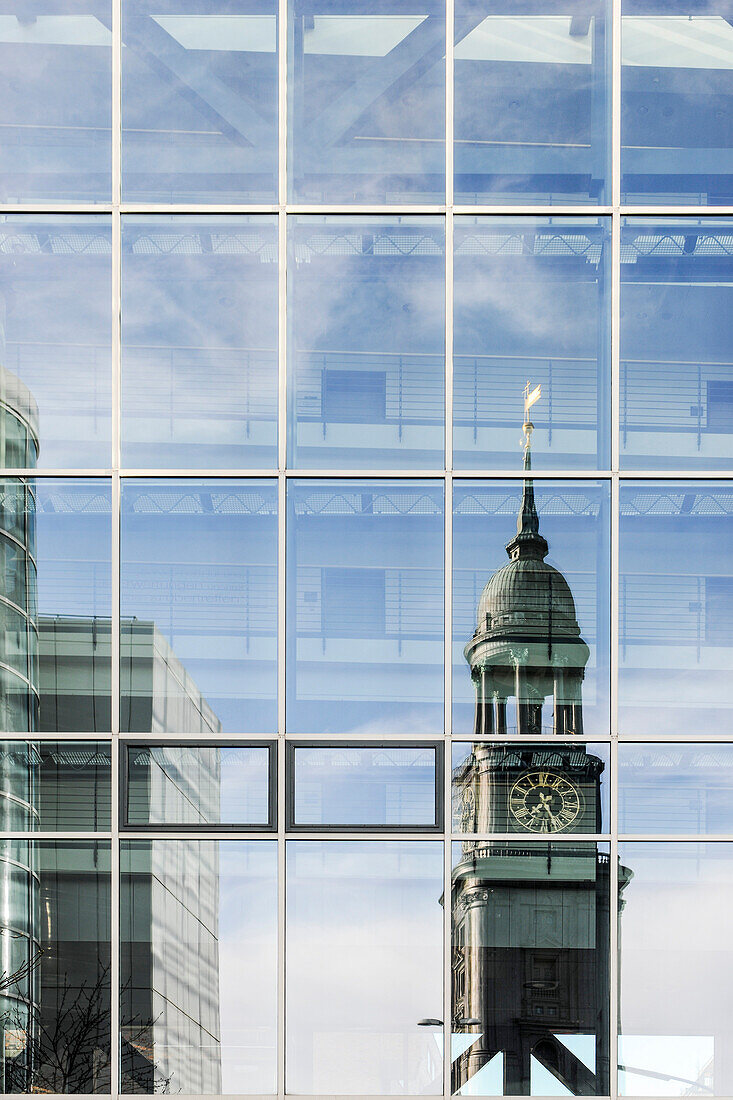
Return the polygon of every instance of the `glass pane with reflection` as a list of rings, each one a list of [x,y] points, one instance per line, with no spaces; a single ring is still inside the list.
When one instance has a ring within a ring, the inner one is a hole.
[[[733,191],[731,108],[733,92],[730,76],[733,65],[733,30],[728,0],[712,0],[703,4],[693,0],[624,0],[622,26],[622,126],[621,185],[623,202],[697,205],[730,204]]]
[[[4,214],[0,228],[0,464],[7,468],[108,468],[111,463],[111,344],[112,323],[110,219],[103,216]],[[0,14],[0,41],[4,19],[14,19]]]
[[[273,826],[271,789],[274,749],[269,744],[240,746],[230,745],[149,745],[134,743],[125,745],[126,824],[131,826],[234,825],[259,828]]]
[[[64,740],[60,741],[0,741],[0,829],[4,831],[88,831],[109,829],[111,820],[111,747],[109,742]]]
[[[626,468],[657,469],[730,469],[733,465],[733,334],[730,319],[733,297],[733,219],[664,219],[628,218],[622,226],[620,407],[621,461]],[[733,44],[733,27],[728,27]]]
[[[287,717],[290,733],[388,733],[421,734],[443,732],[443,489],[436,481],[295,481],[289,481],[287,609],[288,620]]]
[[[286,945],[286,1090],[291,1093],[321,1096],[346,1093],[366,1095],[442,1095],[442,941],[443,845],[437,841],[291,841],[287,842]]]
[[[175,5],[152,3],[148,0],[124,0],[122,7],[122,149],[123,197],[129,201],[183,203],[272,203],[277,197],[278,126],[277,115],[277,0],[249,0],[245,2],[176,0]]]
[[[393,218],[294,217],[289,220],[289,256],[288,289],[290,317],[289,359],[290,381],[290,463],[306,468],[442,468],[444,441],[444,345],[445,288],[443,219]]]
[[[445,0],[412,3],[390,0],[289,0],[289,144],[290,200],[295,202],[342,203],[441,203],[445,201]]]
[[[278,314],[277,227],[271,217],[155,215],[123,218],[122,343],[122,465],[152,468],[260,468],[277,466]]]
[[[608,830],[610,750],[608,744],[569,743],[533,744],[476,742],[455,742],[452,747],[452,828],[454,832],[477,833],[561,834],[603,832]]]
[[[610,7],[601,0],[586,0],[549,5],[535,0],[520,5],[492,0],[456,0],[455,13],[455,201],[462,204],[517,203],[604,203],[610,174],[610,148],[608,138],[610,111]]]
[[[733,951],[730,934],[730,915],[733,904],[733,843],[652,843],[628,842],[620,845],[620,863],[625,884],[620,922],[619,1094],[637,1096],[729,1096],[733,1091],[732,1038],[733,1026],[729,977],[733,969]]]
[[[2,1082],[4,1093],[109,1094],[112,1090],[110,1063],[110,841],[67,840],[41,841],[0,840],[0,929],[3,973],[0,1000],[3,1024]]]
[[[694,744],[676,743],[658,744],[620,744],[618,749],[619,831],[623,833],[674,834],[733,834],[733,746],[717,742]]]
[[[452,971],[453,1093],[462,1095],[503,1096],[603,1095],[609,1093],[609,1081],[610,859],[605,846],[586,842],[524,844],[468,840],[453,845],[451,904],[453,959]]]
[[[276,1091],[277,977],[277,846],[275,841],[162,840],[121,842],[121,1092],[126,1093],[170,1094],[268,1094]]]
[[[0,556],[5,564],[0,569],[6,587],[0,592],[0,612],[6,620],[2,638],[0,718],[4,731],[54,733],[109,732],[111,725],[110,698],[111,656],[111,488],[107,480],[8,479],[0,485]]]
[[[0,126],[3,137],[0,155],[0,201],[7,203],[92,202],[111,201],[112,7],[110,0],[101,0],[96,4],[59,4],[53,0],[30,4],[4,0],[0,5]]]
[[[276,728],[277,490],[274,481],[214,480],[127,481],[123,483],[121,542],[121,724],[124,731],[183,734],[218,734],[222,732],[266,732]]]
[[[620,611],[619,723],[621,734],[652,735],[729,734],[733,715],[733,680],[730,673],[733,638],[733,484],[729,482],[637,482],[622,484],[620,503]]]
[[[586,480],[580,482],[528,481],[517,481],[456,481],[454,485],[453,608],[453,725],[455,734],[473,733],[477,741],[488,735],[524,734],[607,735],[609,731],[610,492],[608,483]]]
[[[540,396],[531,406],[533,467],[541,469],[607,468],[610,458],[610,224],[608,219],[458,217],[455,224],[454,297],[454,463],[457,468],[521,469],[520,435],[524,414],[524,390],[540,385]]]
[[[292,773],[289,781],[293,786],[292,824],[296,826],[391,827],[430,828],[441,827],[436,783],[443,783],[438,770],[439,755],[436,745],[405,746],[388,743],[376,745],[313,746],[290,743]]]

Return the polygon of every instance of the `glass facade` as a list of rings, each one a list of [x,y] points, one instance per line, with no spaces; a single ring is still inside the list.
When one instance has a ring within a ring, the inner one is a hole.
[[[733,1095],[733,960],[729,946],[733,874],[733,7],[730,0],[21,0],[0,0],[0,1093],[355,1098],[390,1096],[680,1097]]]

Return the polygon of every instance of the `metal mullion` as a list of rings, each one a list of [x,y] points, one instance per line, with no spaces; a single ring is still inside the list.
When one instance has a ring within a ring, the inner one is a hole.
[[[618,1097],[618,1029],[619,1007],[619,873],[618,800],[618,743],[616,740],[611,749],[610,799],[610,818],[611,838],[610,842],[609,909],[609,1034],[610,1075],[609,1086],[612,1100]]]
[[[195,478],[218,479],[276,479],[278,472],[274,467],[269,468],[205,469],[207,468],[189,469],[151,468],[126,468],[120,469],[120,477],[124,479],[145,478],[154,478],[158,480],[170,480]]]
[[[659,205],[621,204],[621,209],[624,215],[637,216],[644,216],[648,218],[663,217],[688,218],[701,218],[712,219],[729,217],[733,216],[733,206],[729,205],[715,206],[689,206]]]
[[[446,204],[419,204],[414,205],[394,204],[377,205],[373,206],[363,205],[329,204],[297,204],[287,203],[285,207],[288,214],[312,215],[348,217],[366,215],[375,217],[396,216],[420,216],[432,214],[437,215],[445,214],[447,209]]]
[[[76,831],[66,830],[38,830],[33,832],[18,830],[0,830],[0,839],[17,839],[33,841],[60,840],[72,841],[81,840],[112,840],[112,830]]]
[[[619,833],[618,838],[619,842],[635,842],[646,843],[650,842],[697,843],[733,843],[733,834],[675,834],[653,833],[645,834]]]
[[[611,833],[574,833],[570,834],[560,833],[476,833],[454,832],[449,835],[450,842],[473,843],[510,842],[522,847],[539,845],[545,847],[548,843],[569,847],[578,842],[607,843],[611,841]]]
[[[112,202],[105,201],[96,203],[73,203],[63,204],[50,202],[46,203],[0,203],[0,214],[7,214],[78,215],[99,215],[111,213],[113,206]]]
[[[619,744],[647,743],[655,745],[662,745],[666,743],[677,744],[684,744],[688,743],[695,745],[709,743],[733,744],[733,734],[692,734],[688,733],[682,734],[669,733],[659,734],[640,733],[619,734]]]
[[[271,842],[276,839],[276,831],[267,829],[255,830],[235,827],[228,829],[215,826],[207,827],[197,830],[183,827],[179,830],[170,829],[164,830],[152,826],[146,829],[126,828],[119,835],[124,841],[169,842],[183,841],[188,842],[199,841],[223,842],[242,841],[252,842],[256,841]]]
[[[121,11],[122,0],[112,0],[112,143],[111,156],[112,178],[112,343],[112,357],[111,506],[111,602],[110,673],[111,737],[110,924],[110,1088],[113,1096],[118,1095],[121,1087],[120,1072],[120,893],[119,792],[120,672],[120,523],[121,489],[119,474],[121,443],[120,415],[121,395],[121,181],[122,134],[121,64],[122,56]]]
[[[464,216],[482,216],[486,215],[504,217],[510,216],[519,218],[534,217],[571,217],[575,219],[586,218],[590,219],[611,214],[613,207],[609,205],[597,205],[571,206],[538,204],[516,205],[466,205],[456,204],[453,208],[454,214]]]
[[[76,478],[110,478],[113,473],[113,468],[72,469],[66,468],[55,469],[47,468],[20,468],[6,467],[0,469],[0,478],[6,479],[15,478],[26,478],[43,479],[54,478],[58,479],[65,478],[71,479]]]
[[[278,0],[278,331],[278,621],[277,714],[278,718],[277,789],[277,909],[276,1090],[279,1099],[285,1097],[285,886],[286,762],[285,739],[286,711],[286,531],[287,401],[287,221],[286,207],[288,190],[287,166],[288,122],[287,72],[288,68],[288,0]]]
[[[484,744],[494,744],[498,746],[508,743],[533,746],[540,742],[544,745],[565,745],[569,746],[581,744],[610,744],[612,740],[610,734],[598,735],[592,735],[586,734],[575,736],[547,734],[540,734],[535,737],[521,734],[493,735],[482,738]],[[475,741],[474,735],[469,733],[461,734],[455,733],[450,740],[454,743],[463,743]]]
[[[229,204],[208,204],[202,205],[179,203],[168,204],[164,203],[138,203],[130,202],[121,204],[121,210],[123,214],[140,215],[164,215],[175,214],[204,216],[209,215],[234,215],[238,216],[247,215],[276,214],[280,208],[277,204],[261,204],[251,203]]]

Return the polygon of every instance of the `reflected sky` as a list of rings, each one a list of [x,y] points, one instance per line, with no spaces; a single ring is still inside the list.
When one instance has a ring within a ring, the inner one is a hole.
[[[731,515],[733,511],[733,492],[730,482],[699,482],[628,483],[621,487],[619,616],[620,620],[619,719],[621,733],[649,735],[722,734],[729,730],[733,704],[730,671],[730,649],[733,636],[733,559],[731,555]]]
[[[443,663],[443,487],[434,481],[294,481],[288,483],[287,670],[287,722],[290,733],[433,733],[442,731]]]
[[[455,201],[461,203],[604,203],[610,174],[607,143],[610,114],[610,30],[607,5],[600,0],[549,6],[538,2],[499,6],[484,0],[457,0],[455,11]]]
[[[574,599],[581,636],[590,649],[582,691],[584,733],[608,734],[609,714],[609,552],[609,485],[596,481],[562,482],[536,481],[535,496],[541,533],[550,545],[546,562],[560,571],[566,579]],[[521,499],[521,481],[456,481],[454,485],[453,568],[453,729],[456,735],[473,732],[475,695],[463,649],[474,633],[478,603],[483,589],[493,574],[509,560],[504,546],[514,536]],[[507,723],[515,733],[514,699],[508,699]]]
[[[288,302],[289,316],[289,447],[291,464],[307,468],[381,468],[442,467],[444,436],[444,219],[390,218],[295,217],[289,219]]]
[[[619,832],[655,834],[733,833],[733,746],[719,743],[646,745],[636,744],[619,744],[618,755],[619,777]]]
[[[733,1007],[728,976],[731,971],[730,912],[733,901],[733,848],[732,844],[621,843],[620,859],[634,874],[624,892],[625,905],[621,922],[620,1026],[619,1061],[627,1069],[619,1075],[620,1093],[627,1095],[730,1095],[733,1085],[730,1054]]]
[[[0,158],[0,199],[4,202],[54,202],[111,201],[111,74],[112,64],[111,2],[104,0],[94,5],[61,5],[45,0],[31,8],[5,0],[0,5],[0,125],[3,137]]]
[[[187,0],[151,4],[148,0],[125,0],[122,6],[122,141],[123,198],[133,201],[197,203],[275,202],[277,194],[277,5],[274,0],[256,0],[245,7],[222,0],[210,0],[203,6]]]
[[[733,187],[730,71],[733,67],[733,31],[728,0],[624,0],[622,27],[622,201],[632,203],[729,204]]]
[[[111,220],[101,216],[48,216],[7,214],[0,221],[0,382],[3,401],[23,420],[36,446],[19,447],[7,412],[4,417],[2,464],[7,467],[108,468],[111,463]]]
[[[160,215],[123,218],[122,345],[122,462],[127,467],[211,468],[272,467],[277,465],[277,229],[273,217],[201,217]]]
[[[542,398],[533,408],[532,464],[534,468],[604,468],[610,459],[610,225],[608,219],[458,217],[455,223],[454,295],[454,465],[458,468],[521,469],[519,437],[523,413],[522,394],[527,380],[542,386]]]
[[[126,481],[123,486],[121,593],[122,637],[122,726],[124,730],[177,733],[268,732],[276,723],[276,671],[277,517],[276,486],[270,481],[173,481],[157,482]]]
[[[354,4],[353,0],[290,0],[289,105],[290,200],[296,202],[391,203],[445,202],[445,61],[445,0],[431,0],[415,5],[393,0],[376,0]]]
[[[374,746],[302,746],[291,743],[293,797],[292,820],[295,826],[397,826],[414,828],[442,826],[435,780],[442,785],[442,776],[437,772],[440,757],[435,746],[406,747],[388,743]]]
[[[628,218],[622,226],[620,407],[621,463],[625,468],[658,469],[729,469],[733,464],[733,329],[731,319],[733,276],[733,219],[656,219]]]
[[[295,841],[287,842],[286,967],[286,1087],[289,1092],[307,1094],[434,1094],[442,1092],[442,1061],[434,1030],[418,1026],[419,1019],[442,1016],[442,870],[443,848],[441,842],[391,842]]]

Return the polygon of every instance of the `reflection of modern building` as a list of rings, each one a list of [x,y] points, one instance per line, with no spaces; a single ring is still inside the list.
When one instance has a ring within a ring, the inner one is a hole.
[[[95,864],[78,849],[20,841],[4,841],[0,859],[0,1021],[3,1039],[3,1091],[108,1091],[109,957],[100,958],[101,944],[109,939],[109,896],[101,890]],[[201,858],[197,845],[182,843],[165,849],[164,860],[187,860],[196,871],[198,888],[186,897],[155,897],[155,885],[172,878],[165,866],[151,867],[145,896],[138,889],[129,918],[148,951],[136,959],[135,975],[140,977],[124,1035],[123,1062],[132,1091],[153,1091],[152,1082],[171,1081],[176,1092],[218,1092],[220,1085],[218,1005],[217,891],[218,865],[216,844],[209,860]],[[36,614],[35,494],[32,480],[7,479],[0,488],[0,548],[3,583],[0,598],[4,626],[0,633],[0,723],[2,730],[22,733],[110,730],[110,620]],[[157,733],[219,733],[221,723],[153,622],[124,622],[134,644],[125,668],[136,702],[133,727]],[[0,811],[5,829],[36,832],[42,795],[39,755],[32,742],[17,742],[0,753]],[[38,450],[37,410],[30,392],[5,367],[0,367],[0,457],[6,467],[34,467]],[[199,926],[206,948],[192,954],[185,969],[165,956],[164,943],[179,942],[182,925]],[[63,1077],[54,1062],[53,1029],[67,1045],[81,1044],[78,1073]],[[75,770],[74,784],[58,785],[83,797],[86,774],[69,752],[66,763]],[[202,800],[219,796],[208,774]],[[199,1029],[207,1040],[196,1042],[193,1032]],[[180,1019],[187,1019],[188,1033],[181,1032]],[[167,1033],[164,1052],[157,1036]]]
[[[600,779],[604,764],[582,744],[492,744],[481,740],[490,735],[522,734],[537,738],[545,731],[561,735],[582,734],[581,686],[589,651],[580,634],[573,597],[563,575],[544,561],[549,546],[540,533],[532,480],[525,479],[516,535],[507,545],[510,562],[491,577],[479,601],[477,630],[465,650],[476,691],[475,741],[472,754],[454,774],[455,809],[464,833],[520,834],[532,842],[466,840],[453,871],[452,1031],[466,1036],[453,1066],[453,1091],[484,1088],[511,1096],[548,1091],[537,1083],[548,1075],[573,1094],[601,1094],[609,1090],[609,976],[610,861],[592,841],[539,844],[538,836],[597,833],[601,827]],[[527,445],[524,470],[530,469]],[[507,720],[512,706],[516,721]]]

